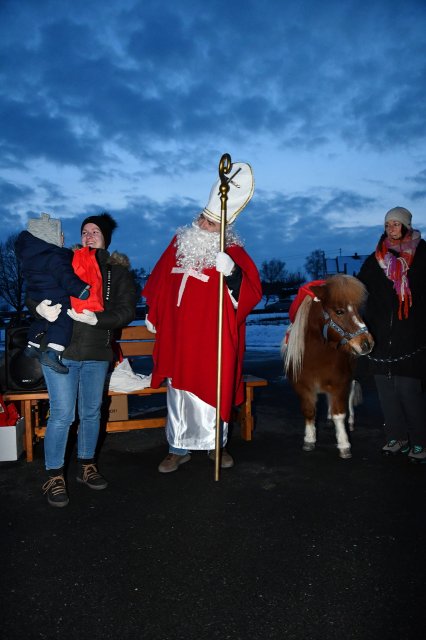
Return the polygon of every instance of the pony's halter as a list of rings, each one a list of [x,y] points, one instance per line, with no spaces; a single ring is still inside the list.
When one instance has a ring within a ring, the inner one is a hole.
[[[333,329],[342,337],[340,341],[338,346],[343,345],[347,343],[357,336],[369,332],[366,326],[361,327],[353,333],[348,332],[334,322],[329,313],[322,307],[322,311],[325,322],[323,328],[323,337],[326,342],[328,338],[328,332],[329,328]]]

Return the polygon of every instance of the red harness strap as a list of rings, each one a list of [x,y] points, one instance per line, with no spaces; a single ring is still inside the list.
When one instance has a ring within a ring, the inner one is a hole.
[[[317,280],[306,283],[299,288],[296,298],[293,301],[290,307],[289,312],[289,318],[291,323],[293,323],[295,319],[298,309],[305,297],[308,295],[313,298],[315,297],[315,293],[312,292],[311,287],[314,286],[321,286],[325,284],[325,280]]]

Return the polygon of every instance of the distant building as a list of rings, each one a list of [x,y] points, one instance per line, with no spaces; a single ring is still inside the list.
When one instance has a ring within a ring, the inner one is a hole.
[[[360,255],[356,252],[351,256],[338,256],[335,258],[325,258],[325,267],[326,275],[333,275],[341,273],[353,276],[358,274],[362,265],[368,256],[369,255]]]

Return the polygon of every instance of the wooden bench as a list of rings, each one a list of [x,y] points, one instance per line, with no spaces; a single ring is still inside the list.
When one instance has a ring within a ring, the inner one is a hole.
[[[33,452],[34,438],[44,437],[45,427],[41,420],[40,402],[48,400],[48,393],[44,390],[29,392],[6,390],[3,394],[4,401],[20,403],[20,413],[25,419],[25,442],[26,458],[28,462],[33,461]],[[131,358],[152,356],[156,335],[151,333],[143,326],[129,326],[122,329],[117,339],[124,357]],[[247,441],[251,441],[254,424],[252,409],[255,388],[267,386],[267,380],[249,375],[244,375],[245,389],[245,401],[235,412],[234,418],[240,425],[242,438]],[[106,432],[120,432],[150,428],[165,427],[166,417],[144,417],[115,421],[106,421]],[[167,387],[162,385],[159,389],[154,389],[150,387],[125,394],[108,390],[106,397],[117,396],[153,396],[166,393]]]

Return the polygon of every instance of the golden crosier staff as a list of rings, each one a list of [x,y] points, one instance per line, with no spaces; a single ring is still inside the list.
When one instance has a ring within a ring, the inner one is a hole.
[[[219,481],[220,457],[221,444],[220,439],[221,434],[220,423],[221,391],[222,365],[222,331],[224,276],[221,271],[219,274],[219,300],[218,323],[218,339],[217,362],[217,384],[216,407],[215,457],[215,481]],[[221,210],[220,233],[220,251],[224,253],[225,247],[225,234],[227,215],[227,203],[229,188],[229,181],[227,177],[231,169],[232,164],[230,155],[226,153],[222,156],[219,165],[220,189]]]

